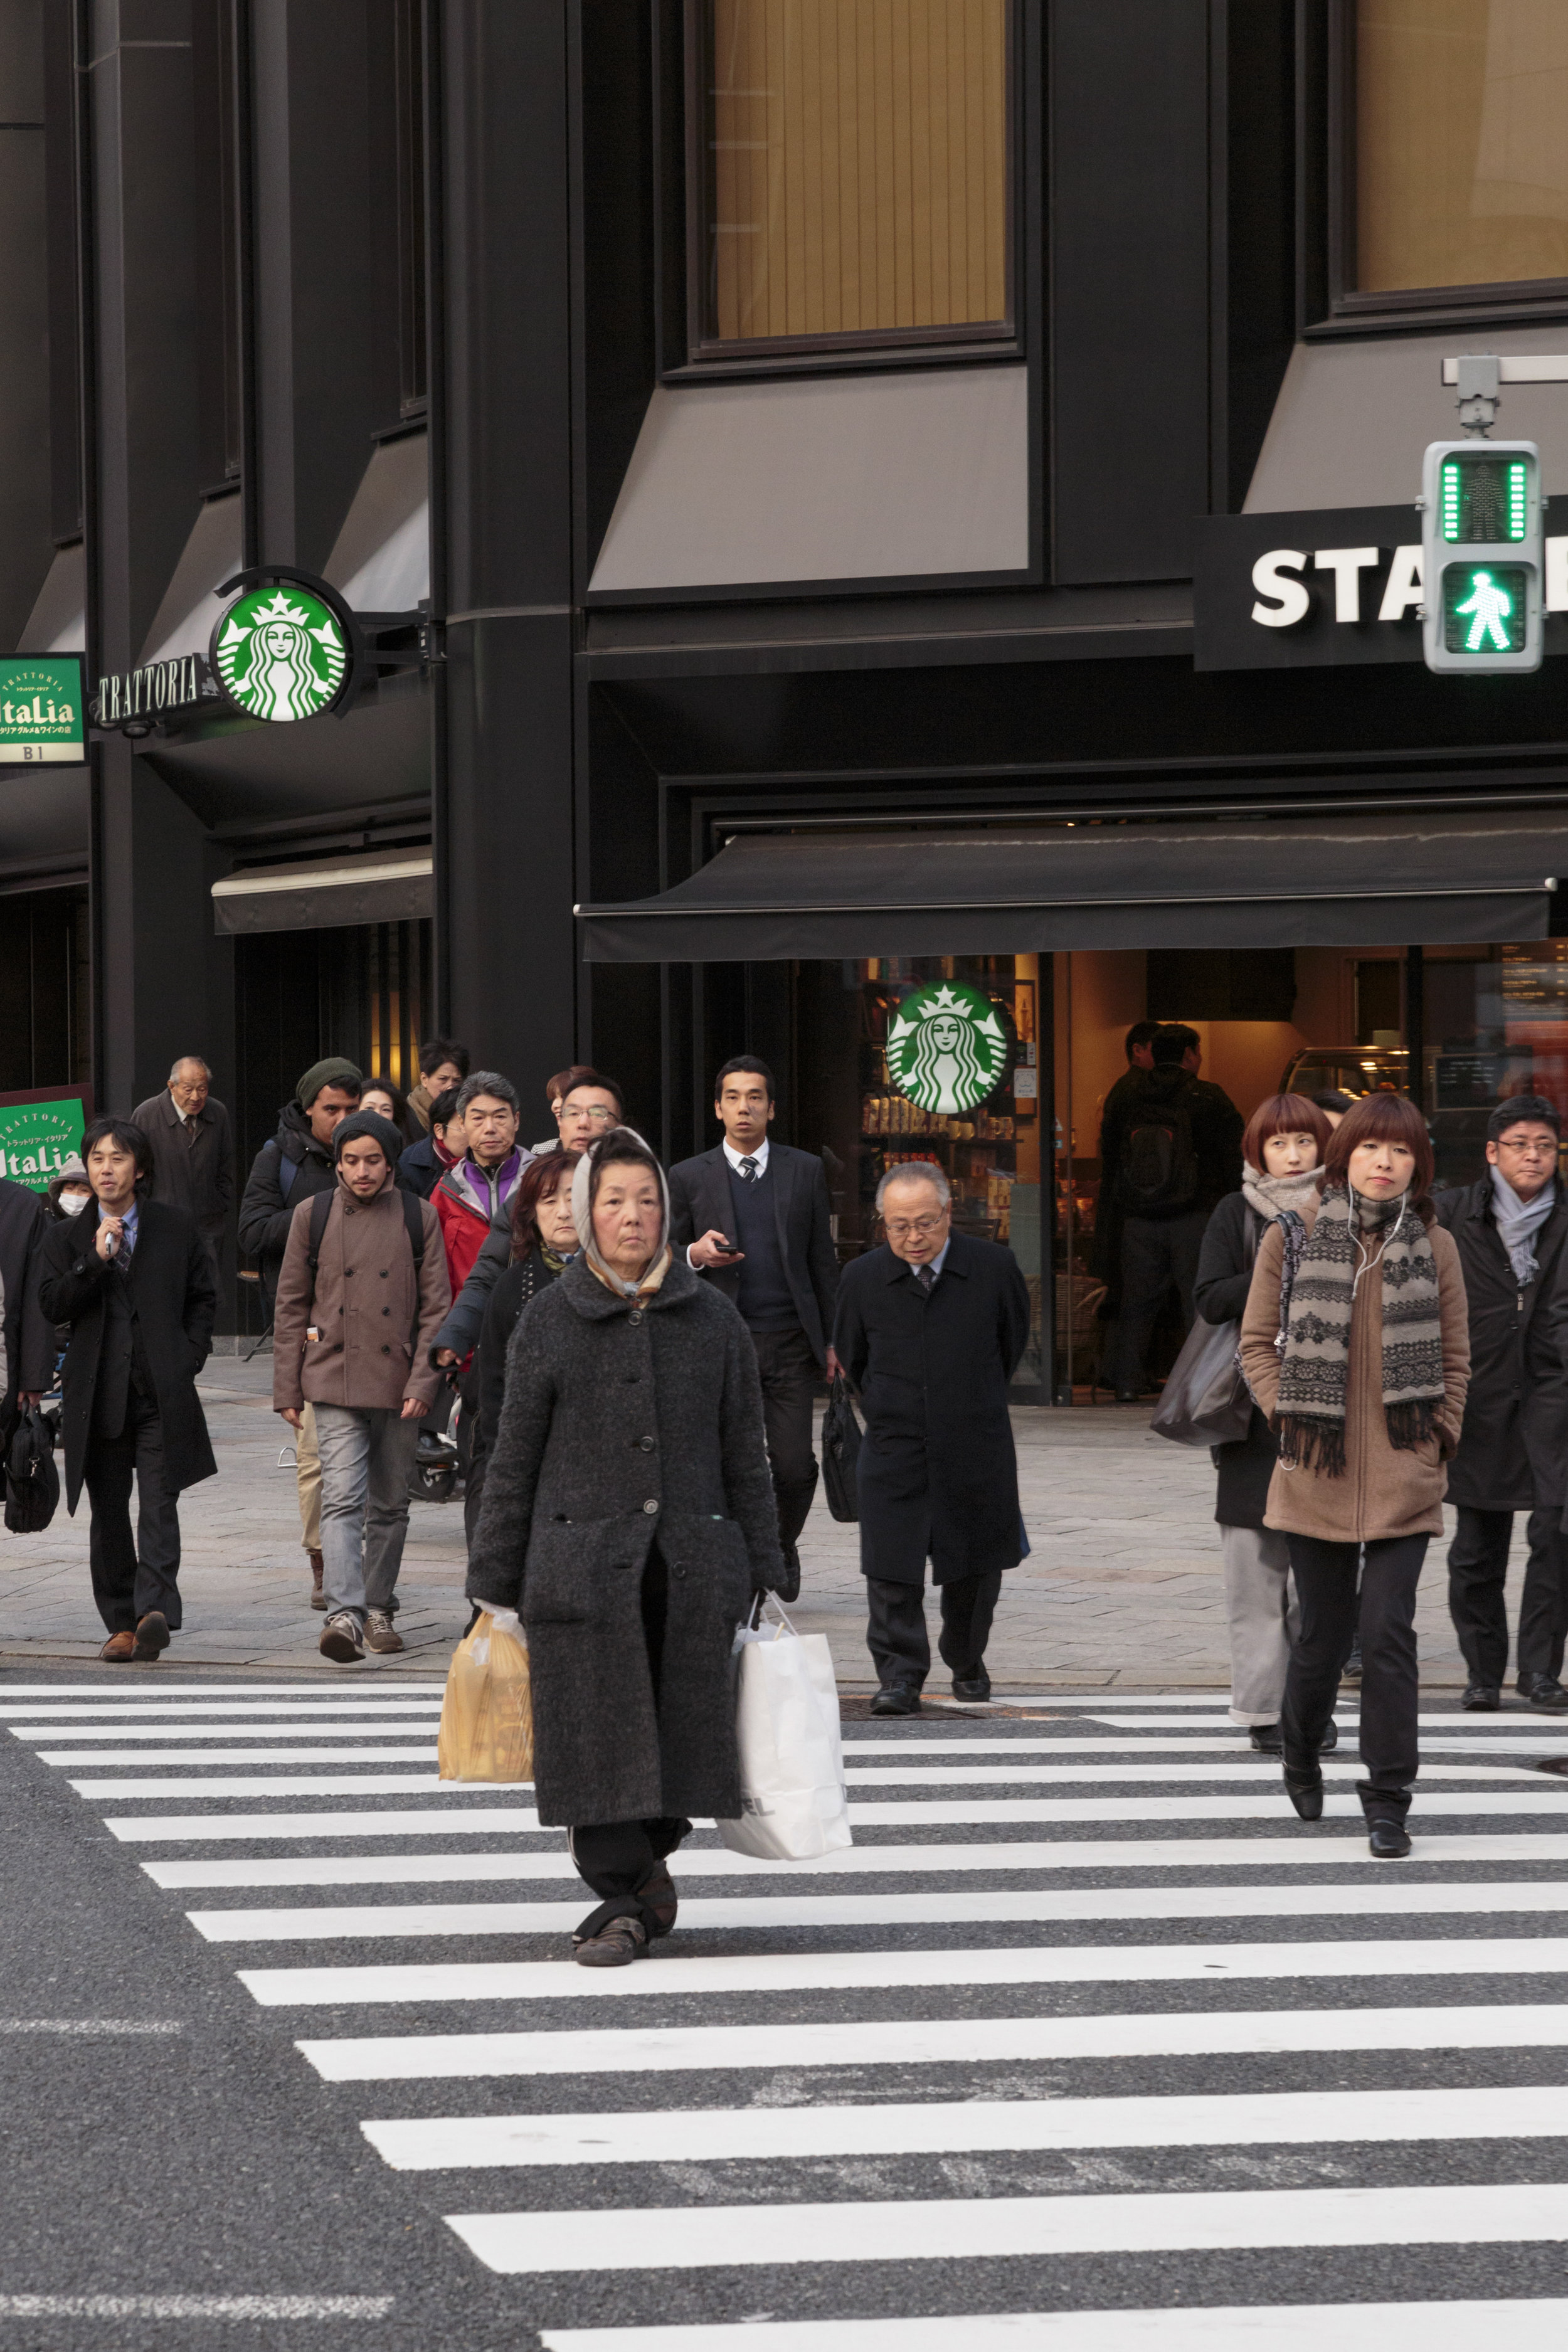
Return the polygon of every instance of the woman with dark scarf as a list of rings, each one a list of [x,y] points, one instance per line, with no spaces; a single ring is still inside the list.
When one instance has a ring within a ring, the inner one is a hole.
[[[519,1182],[510,1209],[511,1262],[497,1280],[487,1302],[477,1348],[479,1407],[475,1437],[475,1464],[482,1481],[482,1458],[493,1448],[503,1403],[507,1352],[518,1318],[529,1302],[559,1276],[578,1249],[571,1185],[575,1161],[565,1155],[547,1155],[530,1163]]]
[[[1248,1730],[1253,1750],[1276,1757],[1282,1753],[1279,1716],[1295,1611],[1286,1537],[1265,1526],[1266,1499],[1278,1455],[1278,1444],[1262,1412],[1254,1406],[1247,1436],[1212,1449],[1218,1475],[1215,1517],[1220,1527],[1231,1666],[1230,1721]],[[1205,1230],[1194,1288],[1196,1311],[1208,1323],[1241,1322],[1261,1239],[1274,1221],[1293,1218],[1298,1234],[1303,1211],[1318,1204],[1331,1122],[1314,1102],[1296,1094],[1279,1094],[1267,1099],[1253,1114],[1243,1138],[1243,1187],[1219,1202]],[[1333,1746],[1338,1737],[1331,1718],[1324,1745]]]
[[[1279,1442],[1279,1458],[1270,1481],[1264,1524],[1286,1534],[1301,1619],[1289,1664],[1281,1717],[1285,1788],[1300,1818],[1315,1821],[1322,1812],[1321,1751],[1355,1613],[1358,1548],[1365,1546],[1361,1599],[1363,1804],[1373,1858],[1396,1858],[1411,1851],[1405,1821],[1417,1769],[1418,1667],[1413,1613],[1428,1538],[1441,1531],[1447,1459],[1457,1449],[1469,1377],[1468,1316],[1458,1251],[1428,1199],[1435,1161],[1424,1118],[1406,1098],[1380,1091],[1358,1101],[1330,1139],[1321,1205],[1302,1210],[1305,1242],[1288,1284],[1285,1229],[1273,1223],[1260,1246],[1242,1327],[1241,1359],[1249,1387]]]

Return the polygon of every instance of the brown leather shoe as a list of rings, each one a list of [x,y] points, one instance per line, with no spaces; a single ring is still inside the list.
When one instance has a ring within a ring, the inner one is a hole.
[[[641,1919],[625,1916],[611,1920],[596,1936],[577,1941],[574,1956],[577,1963],[585,1967],[616,1967],[627,1965],[646,1955],[648,1938]]]
[[[129,1663],[135,1654],[135,1634],[127,1630],[114,1633],[105,1642],[98,1654],[100,1661],[110,1663]]]
[[[311,1574],[311,1590],[309,1605],[314,1610],[325,1611],[328,1605],[323,1587],[323,1556],[321,1550],[310,1550],[309,1554]]]
[[[137,1661],[154,1660],[168,1647],[171,1636],[167,1622],[162,1611],[153,1610],[145,1613],[139,1622],[135,1632],[132,1654]]]
[[[677,1894],[665,1860],[656,1862],[654,1870],[637,1891],[637,1899],[653,1913],[657,1924],[650,1932],[655,1935],[667,1935],[672,1930],[676,1921],[678,1906]]]

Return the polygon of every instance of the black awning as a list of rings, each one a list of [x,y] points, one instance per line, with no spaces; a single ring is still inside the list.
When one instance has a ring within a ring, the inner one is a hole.
[[[588,961],[654,962],[1000,953],[1098,949],[1480,943],[1545,936],[1557,876],[1568,874],[1568,812],[1268,818],[1247,823],[1020,824],[939,832],[806,831],[737,835],[690,877],[651,899],[577,907]]]
[[[212,885],[216,930],[219,935],[340,927],[426,919],[433,911],[433,865],[431,850],[415,847],[370,852],[273,867],[240,868]]]

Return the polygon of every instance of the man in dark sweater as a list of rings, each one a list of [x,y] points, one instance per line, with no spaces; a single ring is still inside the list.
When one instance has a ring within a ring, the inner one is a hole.
[[[691,1265],[731,1298],[752,1335],[762,1381],[765,1433],[786,1567],[798,1591],[797,1540],[810,1507],[819,1473],[813,1450],[812,1409],[818,1377],[837,1369],[828,1342],[838,1280],[825,1171],[817,1156],[771,1141],[768,1129],[776,1111],[773,1076],[765,1063],[742,1055],[723,1066],[715,1080],[715,1112],[724,1130],[721,1146],[670,1168],[671,1242]]]
[[[1120,1243],[1121,1297],[1111,1377],[1118,1402],[1135,1402],[1142,1391],[1147,1348],[1166,1291],[1174,1285],[1185,1327],[1194,1318],[1193,1291],[1205,1228],[1215,1204],[1241,1183],[1242,1117],[1220,1087],[1200,1080],[1201,1042],[1194,1030],[1173,1024],[1155,1034],[1151,1070],[1129,1069],[1107,1102],[1100,1136],[1100,1204],[1121,1217]]]

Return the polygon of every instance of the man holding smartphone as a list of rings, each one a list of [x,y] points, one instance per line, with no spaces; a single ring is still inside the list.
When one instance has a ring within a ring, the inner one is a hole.
[[[772,1072],[759,1058],[743,1055],[725,1063],[715,1079],[715,1113],[724,1131],[719,1146],[669,1169],[672,1244],[735,1304],[752,1338],[762,1381],[765,1437],[773,1482],[780,1538],[791,1582],[779,1590],[786,1601],[799,1593],[798,1542],[819,1476],[813,1447],[812,1405],[818,1380],[837,1369],[828,1342],[838,1279],[825,1171],[816,1155],[772,1141],[768,1131],[777,1111]]]

